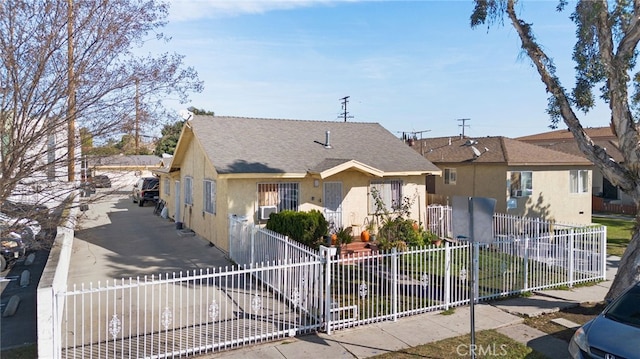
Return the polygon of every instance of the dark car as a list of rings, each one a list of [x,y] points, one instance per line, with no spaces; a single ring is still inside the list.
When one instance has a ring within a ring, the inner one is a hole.
[[[148,201],[156,202],[159,197],[159,179],[156,177],[143,177],[138,180],[134,186],[133,191],[132,197],[134,203],[138,203],[139,206],[144,206],[144,203]]]
[[[93,177],[92,176],[91,181],[95,188],[111,188],[111,182],[110,178],[106,175],[97,175]]]
[[[637,358],[640,351],[640,283],[637,283],[627,290],[607,306],[600,315],[585,324],[576,331],[569,345],[569,352],[573,358]]]

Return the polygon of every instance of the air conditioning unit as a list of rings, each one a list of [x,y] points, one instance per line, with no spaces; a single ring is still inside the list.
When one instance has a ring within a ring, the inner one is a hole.
[[[521,190],[516,190],[515,192],[515,196],[518,197],[522,197],[523,195],[523,191]]]
[[[259,209],[259,220],[268,220],[271,213],[277,213],[277,206],[260,206]]]

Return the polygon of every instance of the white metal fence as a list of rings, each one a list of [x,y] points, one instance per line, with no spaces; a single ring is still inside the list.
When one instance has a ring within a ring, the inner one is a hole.
[[[221,268],[213,270],[148,277],[116,281],[95,287],[75,287],[70,291],[58,294],[58,302],[64,306],[63,316],[56,321],[61,323],[61,358],[159,358],[192,355],[229,349],[306,333],[317,330],[319,321],[316,313],[311,310],[322,296],[319,285],[307,280],[316,276],[317,264],[308,260],[306,263],[266,263],[256,268]],[[263,283],[275,279],[281,293]],[[281,296],[285,292],[289,293],[288,298]]]
[[[56,319],[61,329],[55,337],[62,358],[158,358],[193,355],[224,350],[322,330],[330,333],[335,330],[381,321],[396,320],[400,317],[467,304],[469,300],[470,263],[477,263],[479,300],[484,300],[534,290],[604,279],[606,228],[601,226],[579,227],[541,226],[535,237],[525,231],[501,232],[491,245],[478,245],[476,262],[471,260],[471,244],[464,242],[387,252],[333,255],[326,248],[319,252],[279,235],[235,218],[229,218],[230,257],[242,265],[195,272],[137,278],[77,287],[56,294],[57,305],[62,306],[62,317]]]

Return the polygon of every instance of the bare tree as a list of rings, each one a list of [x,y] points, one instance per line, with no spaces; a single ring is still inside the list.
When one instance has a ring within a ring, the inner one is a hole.
[[[155,0],[62,0],[50,1],[30,0],[0,1],[0,107],[0,200],[4,200],[29,180],[47,185],[67,181],[67,162],[80,160],[74,155],[81,147],[79,132],[72,134],[70,147],[66,140],[70,129],[83,129],[83,136],[95,139],[122,134],[122,129],[135,120],[138,129],[164,117],[167,110],[162,106],[162,98],[177,96],[184,102],[190,92],[203,90],[194,69],[182,65],[183,56],[167,53],[156,55],[135,55],[146,41],[168,41],[159,31],[166,23],[168,4]]]
[[[551,58],[544,52],[534,36],[532,25],[520,17],[520,12],[516,10],[517,0],[476,0],[474,11],[471,17],[471,26],[476,27],[482,24],[490,26],[503,21],[505,14],[521,40],[522,50],[531,59],[550,95],[548,112],[551,116],[552,127],[563,121],[574,136],[580,149],[611,183],[619,187],[634,200],[636,206],[640,209],[640,139],[637,122],[633,115],[639,98],[638,85],[639,74],[631,75],[635,70],[638,42],[640,38],[640,1],[628,1],[586,0],[577,2],[576,7],[570,18],[576,25],[577,40],[573,50],[573,58],[576,64],[576,83],[571,93],[565,89],[556,75],[556,69]],[[600,96],[609,106],[611,112],[610,125],[618,140],[618,146],[624,157],[624,161],[620,163],[613,161],[605,148],[595,145],[582,126],[575,110],[586,112],[595,106],[594,88],[600,92]],[[637,213],[635,230],[621,260],[617,274],[607,295],[607,299],[614,298],[631,285],[640,280],[640,233],[638,225],[640,213]],[[560,0],[556,9],[562,12],[567,4],[567,0]]]

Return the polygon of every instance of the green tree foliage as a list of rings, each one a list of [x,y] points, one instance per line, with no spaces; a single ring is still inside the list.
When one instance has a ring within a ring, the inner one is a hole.
[[[162,156],[162,154],[168,154],[173,155],[177,145],[184,123],[184,121],[178,121],[172,124],[165,125],[161,131],[161,137],[157,143],[155,149],[154,154],[158,156]]]
[[[526,1],[521,4],[515,0],[475,0],[475,7],[470,19],[472,28],[482,25],[490,26],[503,23],[506,17],[519,36],[522,50],[532,62],[549,94],[548,111],[554,129],[562,120],[573,135],[580,149],[608,180],[627,194],[640,210],[640,134],[637,115],[640,97],[640,73],[636,64],[640,34],[640,6],[634,1],[582,0],[575,2],[575,7],[569,18],[576,26],[576,42],[573,49],[576,75],[575,84],[571,90],[565,89],[556,74],[556,68],[552,59],[535,37],[533,24],[526,21]],[[595,144],[584,130],[576,111],[586,112],[593,108],[597,94],[611,109],[610,126],[617,138],[617,146],[625,159],[621,162],[612,161],[606,149]],[[640,227],[636,225],[630,242],[621,259],[617,274],[607,295],[607,299],[614,298],[631,285],[640,280]],[[554,10],[564,11],[568,4],[567,0],[560,0]],[[640,212],[635,216],[640,219]]]
[[[213,116],[215,115],[213,111],[203,110],[205,109],[199,109],[194,107],[190,107],[189,106],[188,111],[192,112],[195,115],[208,115]]]

